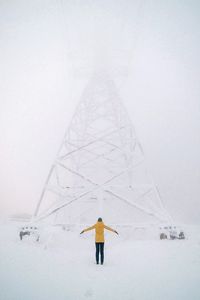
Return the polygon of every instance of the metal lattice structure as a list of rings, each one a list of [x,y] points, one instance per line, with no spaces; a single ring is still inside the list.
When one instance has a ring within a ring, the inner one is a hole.
[[[35,216],[39,219],[51,217],[55,217],[58,223],[72,224],[76,223],[90,223],[100,216],[112,223],[120,224],[169,222],[170,218],[162,203],[157,189],[147,172],[145,164],[144,154],[128,115],[120,100],[115,86],[113,82],[100,76],[93,79],[85,90],[79,105],[68,129],[66,133],[58,154],[49,174],[40,199],[35,212]]]

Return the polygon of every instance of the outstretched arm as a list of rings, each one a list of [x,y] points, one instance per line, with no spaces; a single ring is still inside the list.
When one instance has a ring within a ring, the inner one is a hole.
[[[95,225],[92,226],[87,228],[80,232],[82,233],[79,234],[85,233],[83,232],[89,231],[95,229]]]
[[[105,225],[104,224],[104,228],[117,234],[118,234],[118,232],[110,227],[109,227]]]

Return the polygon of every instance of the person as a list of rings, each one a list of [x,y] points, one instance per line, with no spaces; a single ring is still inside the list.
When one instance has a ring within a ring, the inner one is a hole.
[[[79,234],[83,234],[85,232],[95,229],[95,237],[96,255],[96,264],[99,264],[99,253],[101,256],[101,263],[103,266],[104,260],[104,241],[105,243],[104,236],[104,229],[106,229],[115,233],[117,234],[119,233],[115,230],[109,227],[104,224],[102,218],[98,218],[98,219],[97,223],[92,226],[87,228],[80,232],[82,233]]]

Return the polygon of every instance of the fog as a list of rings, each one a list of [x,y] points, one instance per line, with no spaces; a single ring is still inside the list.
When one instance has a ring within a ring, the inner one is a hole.
[[[200,67],[200,2],[192,0],[179,1],[175,0],[163,1],[151,0],[147,1],[75,0],[31,0],[0,0],[0,155],[0,215],[8,215],[18,213],[33,213],[37,203],[50,168],[56,156],[60,144],[84,89],[94,72],[105,70],[115,82],[122,101],[127,109],[145,153],[148,167],[168,211],[177,222],[200,223],[200,87],[199,83]]]

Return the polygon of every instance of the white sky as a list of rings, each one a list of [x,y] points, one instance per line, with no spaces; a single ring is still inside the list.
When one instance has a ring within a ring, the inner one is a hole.
[[[192,0],[157,0],[135,1],[83,0],[42,0],[0,0],[0,164],[0,215],[22,212],[33,213],[51,165],[55,157],[65,131],[70,121],[85,86],[95,70],[104,69],[108,70],[115,81],[121,97],[129,113],[145,152],[149,168],[168,210],[177,221],[200,223],[200,87],[199,83],[200,67],[200,2]]]

